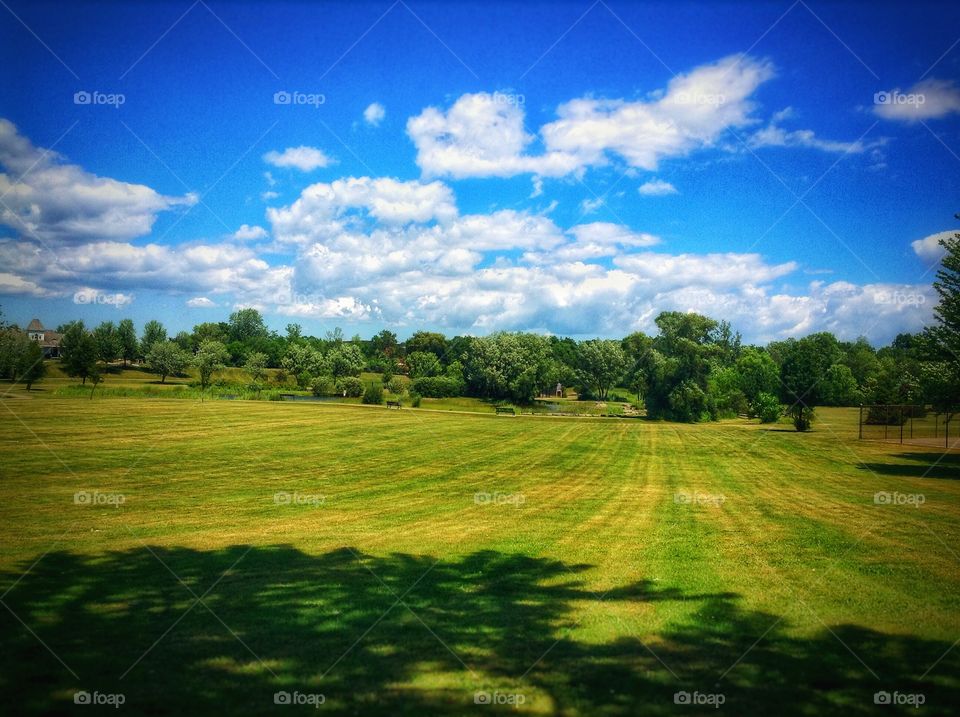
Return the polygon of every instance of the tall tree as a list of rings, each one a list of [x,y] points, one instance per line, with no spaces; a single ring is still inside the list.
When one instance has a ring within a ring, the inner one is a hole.
[[[189,355],[185,352],[174,341],[165,341],[154,344],[145,360],[153,371],[161,375],[161,383],[165,383],[166,376],[180,373],[187,365],[190,359]]]
[[[33,383],[41,380],[46,372],[46,366],[43,360],[43,351],[38,342],[28,339],[23,351],[21,352],[17,366],[17,380],[22,383],[26,383],[26,390],[30,390]]]
[[[230,341],[246,343],[256,338],[266,338],[269,333],[260,312],[253,308],[246,308],[235,311],[230,315],[228,337]]]
[[[193,358],[193,364],[198,369],[201,387],[201,391],[205,391],[210,384],[214,372],[223,368],[229,356],[226,347],[220,342],[207,340],[200,344],[196,353]]]
[[[112,321],[103,322],[94,329],[93,334],[97,344],[99,359],[105,363],[109,363],[116,360],[120,356],[121,350],[121,345],[116,327]]]
[[[99,355],[99,351],[97,343],[93,336],[85,330],[83,323],[78,321],[69,325],[61,340],[61,366],[67,375],[71,377],[80,377],[84,385],[87,379],[98,373],[97,363]]]
[[[144,325],[143,334],[141,339],[140,352],[140,356],[147,356],[155,343],[167,341],[167,331],[159,321],[151,320]]]
[[[128,318],[120,321],[117,330],[117,334],[120,345],[120,354],[123,359],[125,367],[131,361],[136,360],[139,347],[135,327],[133,321]]]
[[[627,368],[627,358],[618,341],[596,339],[581,342],[578,347],[578,369],[581,379],[593,389],[598,399],[605,400],[611,387],[615,386],[623,377]]]

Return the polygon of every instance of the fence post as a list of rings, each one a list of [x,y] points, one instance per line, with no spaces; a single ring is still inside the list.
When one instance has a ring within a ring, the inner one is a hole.
[[[904,422],[903,411],[903,407],[901,404],[900,409],[900,414],[899,418],[900,428],[900,444],[903,445],[903,426]]]
[[[858,433],[858,439],[861,440],[863,439],[863,404],[860,404],[859,410]]]

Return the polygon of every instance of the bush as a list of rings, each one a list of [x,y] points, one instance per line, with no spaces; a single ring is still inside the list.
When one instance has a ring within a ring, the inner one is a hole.
[[[755,416],[759,418],[761,423],[773,423],[779,420],[782,410],[781,405],[777,397],[769,393],[761,392],[757,396],[751,406],[751,413]]]
[[[412,390],[424,397],[436,398],[453,397],[462,395],[464,387],[462,382],[455,378],[440,376],[433,377],[422,377],[417,379],[412,382]]]
[[[393,377],[386,385],[387,390],[391,393],[396,395],[400,395],[404,393],[406,389],[405,381],[398,377]]]
[[[348,376],[337,379],[335,386],[337,392],[348,397],[360,397],[364,392],[364,387],[362,381],[357,377]]]
[[[315,379],[312,386],[312,392],[314,396],[319,397],[324,395],[328,395],[331,391],[332,383],[331,377],[327,376],[320,376]]]
[[[814,415],[813,409],[803,406],[795,406],[792,410],[793,423],[797,431],[802,432],[810,430]]]
[[[411,406],[415,408],[419,408],[421,404],[422,398],[420,394],[415,393],[411,393],[410,396]]]
[[[382,403],[384,391],[381,383],[371,383],[366,389],[363,394],[362,403],[367,404],[378,405]]]

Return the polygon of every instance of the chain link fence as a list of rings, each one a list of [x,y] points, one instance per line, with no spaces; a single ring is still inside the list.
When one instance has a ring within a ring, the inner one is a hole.
[[[929,405],[909,404],[876,404],[874,405],[862,405],[859,410],[859,439],[864,440],[883,441],[903,444],[926,445],[946,448],[960,448],[960,421],[955,420],[956,414],[955,410],[937,409]]]

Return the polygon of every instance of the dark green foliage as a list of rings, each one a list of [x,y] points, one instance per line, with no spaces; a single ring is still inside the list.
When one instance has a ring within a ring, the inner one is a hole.
[[[383,396],[384,392],[382,384],[383,383],[375,382],[368,385],[363,393],[362,402],[365,404],[379,405],[383,403]]]
[[[435,398],[455,397],[463,394],[464,387],[462,381],[454,378],[442,376],[416,378],[412,383],[412,391],[424,397]]]

